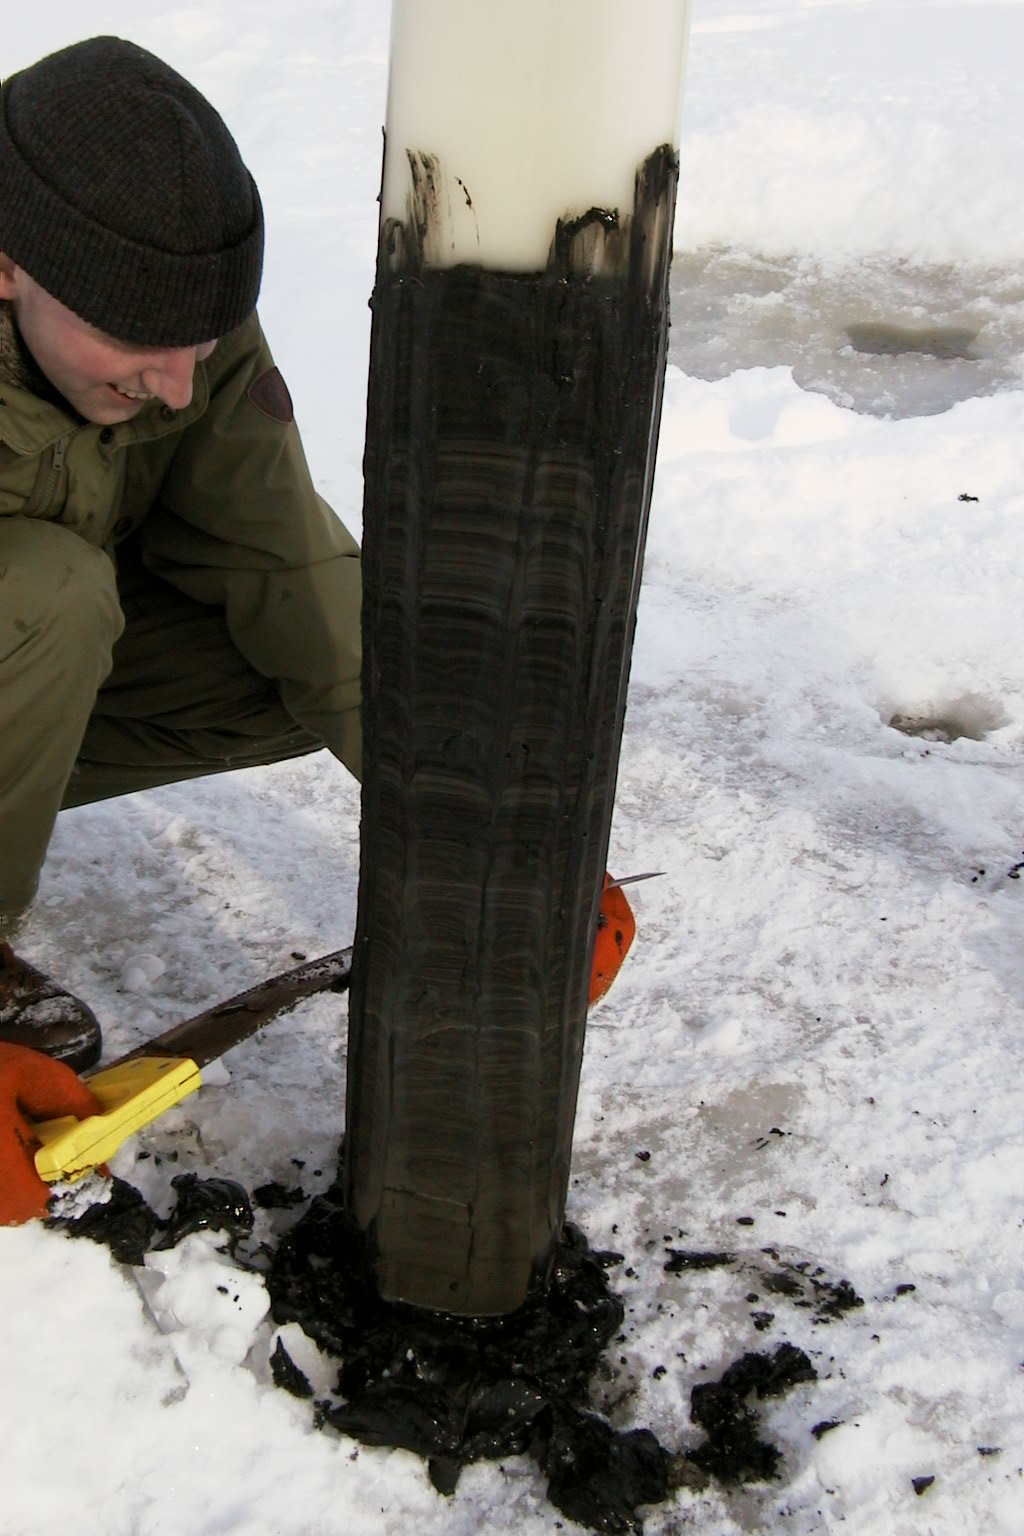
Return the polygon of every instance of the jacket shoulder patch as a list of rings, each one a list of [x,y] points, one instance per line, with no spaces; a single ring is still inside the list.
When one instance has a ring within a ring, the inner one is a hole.
[[[261,413],[273,420],[284,423],[291,422],[294,418],[292,401],[288,389],[280,372],[276,366],[267,370],[254,381],[247,392],[248,397]]]

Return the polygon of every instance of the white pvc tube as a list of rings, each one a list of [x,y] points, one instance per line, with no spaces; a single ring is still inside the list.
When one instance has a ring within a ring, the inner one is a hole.
[[[489,269],[529,272],[545,268],[556,221],[586,213],[592,207],[632,214],[636,169],[662,144],[677,147],[690,0],[393,0],[386,148],[381,203],[381,222],[409,220],[412,183],[408,154],[435,156],[443,185],[441,234],[434,232],[425,254],[429,265],[477,264]]]

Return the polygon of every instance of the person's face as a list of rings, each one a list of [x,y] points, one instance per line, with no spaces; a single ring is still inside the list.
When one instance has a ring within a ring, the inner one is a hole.
[[[191,403],[195,365],[210,356],[216,344],[215,340],[188,347],[146,347],[118,341],[93,327],[37,284],[26,272],[0,253],[0,299],[10,299],[20,334],[41,371],[81,417],[93,423],[107,425],[125,422],[138,414],[152,397],[177,410]]]

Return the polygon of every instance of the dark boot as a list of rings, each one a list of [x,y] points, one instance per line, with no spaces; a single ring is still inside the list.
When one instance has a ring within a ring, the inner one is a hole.
[[[102,1048],[100,1026],[92,1011],[82,1002],[15,954],[8,943],[0,942],[0,1041],[32,1048],[65,1063],[78,1073],[91,1067],[99,1060]]]

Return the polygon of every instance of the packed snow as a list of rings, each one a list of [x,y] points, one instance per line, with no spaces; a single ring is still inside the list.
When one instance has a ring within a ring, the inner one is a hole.
[[[593,1401],[620,1426],[649,1425],[671,1449],[697,1443],[688,1395],[745,1352],[789,1340],[808,1351],[820,1379],[761,1409],[765,1431],[784,1452],[781,1480],[732,1492],[684,1489],[645,1516],[648,1533],[855,1532],[857,1536],[1019,1536],[1024,1530],[1024,880],[1024,646],[1024,390],[1019,338],[1024,7],[1019,0],[695,0],[684,113],[677,271],[798,272],[804,313],[813,315],[815,273],[849,296],[848,320],[958,329],[968,286],[980,337],[975,358],[929,354],[929,399],[898,382],[899,356],[848,353],[838,384],[820,325],[810,359],[798,326],[752,356],[743,330],[751,299],[718,280],[723,345],[707,325],[689,354],[681,294],[669,376],[610,858],[614,872],[667,871],[633,891],[639,934],[631,960],[588,1028],[569,1213],[596,1245],[625,1255],[612,1277],[630,1311]],[[553,1532],[559,1519],[527,1458],[468,1468],[451,1500],[434,1492],[420,1460],[312,1429],[312,1408],[273,1387],[267,1362],[277,1336],[262,1278],[201,1233],[135,1271],[39,1225],[0,1232],[1,1536],[337,1536],[367,1533]],[[387,0],[202,3],[107,0],[90,8],[49,0],[4,24],[2,74],[89,33],[116,32],[158,52],[202,87],[229,120],[265,199],[269,245],[260,314],[294,398],[316,483],[351,527],[360,524],[362,430],[389,24]],[[322,754],[294,763],[176,786],[62,815],[21,950],[88,998],[104,1022],[110,1057],[271,972],[349,941],[358,875],[358,788]],[[112,1166],[166,1212],[170,1174],[191,1171],[321,1190],[331,1181],[344,1112],[345,1004],[321,997],[230,1053],[199,1093],[122,1148]],[[769,1283],[781,1264],[852,1284],[864,1305],[825,1325]],[[666,1273],[667,1244],[732,1252],[731,1266]],[[286,1345],[321,1392],[332,1386],[331,1365],[289,1324]],[[251,1253],[295,1218],[260,1211]],[[860,354],[874,373],[864,398],[853,382]]]

